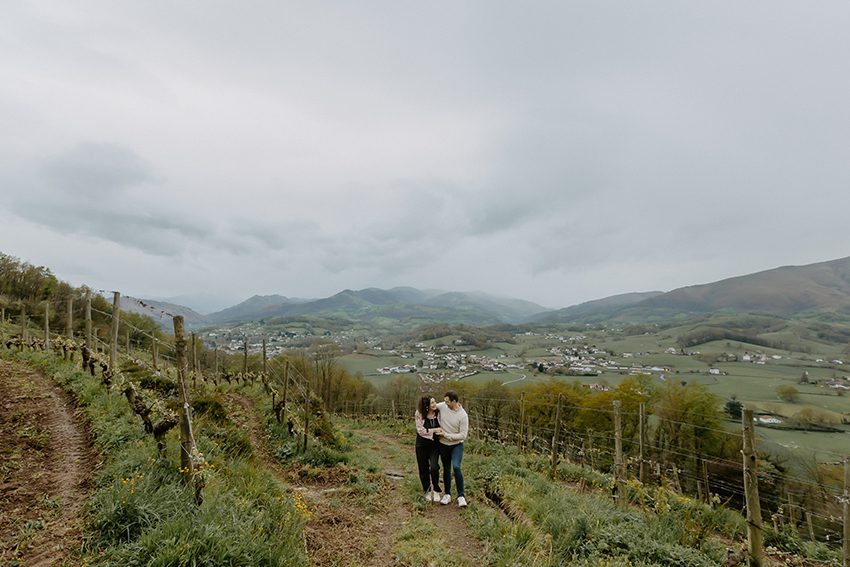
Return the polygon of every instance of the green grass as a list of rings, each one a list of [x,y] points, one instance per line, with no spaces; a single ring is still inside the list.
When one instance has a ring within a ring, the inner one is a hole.
[[[737,514],[738,524],[730,526],[726,521],[712,522],[681,505],[660,507],[660,512],[642,512],[638,509],[617,507],[605,494],[610,486],[610,477],[571,465],[562,465],[559,469],[560,482],[552,482],[545,473],[548,463],[538,458],[528,458],[518,455],[515,450],[472,445],[469,458],[465,460],[470,493],[498,504],[499,510],[494,506],[470,508],[470,524],[491,546],[491,564],[500,566],[536,564],[545,567],[560,565],[684,565],[688,566],[717,565],[725,555],[725,547],[716,539],[715,530],[721,528],[730,538],[738,535],[742,520]],[[583,491],[572,485],[578,481],[594,489]]]
[[[161,456],[152,437],[145,434],[141,423],[119,393],[106,390],[99,380],[82,373],[70,364],[40,353],[16,354],[0,347],[0,356],[21,360],[39,367],[76,396],[90,423],[94,443],[102,461],[94,476],[94,488],[85,511],[85,545],[80,551],[81,559],[89,565],[186,565],[248,565],[287,566],[308,565],[302,538],[304,521],[290,493],[250,459],[250,453],[236,426],[220,416],[207,418],[199,414],[194,422],[198,447],[212,466],[207,473],[202,505],[195,504],[193,491],[183,483],[179,470],[178,442],[175,429],[168,436],[167,454]],[[206,392],[204,396],[215,397],[215,392]]]
[[[418,566],[438,565],[442,567],[471,567],[463,558],[458,556],[447,544],[441,534],[440,529],[432,520],[416,513],[402,527],[395,549],[395,558],[398,565]]]
[[[472,504],[462,514],[469,527],[485,544],[488,550],[487,564],[501,567],[533,565],[544,567],[571,565],[709,566],[723,563],[730,543],[741,549],[747,525],[740,513],[717,504],[710,505],[677,494],[665,487],[646,486],[631,481],[626,490],[630,506],[619,507],[609,497],[613,481],[611,475],[564,461],[558,466],[555,482],[549,476],[549,460],[544,456],[520,454],[516,448],[469,438],[465,452],[464,467],[468,496]],[[838,565],[838,552],[821,544],[812,544],[789,532],[768,530],[767,539],[779,549],[821,559],[832,565]],[[366,426],[402,438],[409,433],[409,423],[397,420],[362,420],[344,420],[346,429],[356,430]],[[420,533],[420,544],[438,545],[439,537],[427,519],[415,517],[403,528],[403,533]],[[434,555],[416,546],[416,540],[405,536],[399,543],[403,558],[412,565],[427,565],[426,561]],[[418,486],[411,480],[406,488],[406,496],[415,503],[420,497]]]

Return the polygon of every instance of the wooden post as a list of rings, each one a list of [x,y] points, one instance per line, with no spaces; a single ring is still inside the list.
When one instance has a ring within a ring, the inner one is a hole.
[[[21,339],[22,337],[21,346],[21,350],[23,350],[23,344],[28,338],[28,329],[27,320],[26,309],[22,307],[20,319],[21,325]]]
[[[96,348],[92,340],[92,329],[91,306],[91,293],[88,289],[86,292],[85,317],[85,322],[86,344],[90,351],[96,352]]]
[[[552,440],[551,467],[551,473],[553,478],[555,478],[557,469],[559,454],[559,443],[561,419],[561,407],[563,396],[564,395],[559,393],[556,408],[555,423],[555,427]]]
[[[265,337],[262,340],[262,370],[261,381],[265,390],[268,392],[269,390],[267,368],[267,341]]]
[[[764,559],[763,552],[763,540],[762,521],[758,491],[757,462],[753,421],[753,409],[744,409],[742,414],[743,434],[743,451],[744,485],[745,491],[748,540],[748,564],[752,567],[762,567]]]
[[[246,334],[243,339],[243,347],[244,351],[243,360],[243,380],[245,380],[247,376],[248,368],[248,339]]]
[[[194,332],[191,335],[191,346],[190,371],[193,373],[197,371],[197,361],[196,340],[196,336]]]
[[[196,387],[196,380],[198,363],[197,359],[196,342],[196,336],[194,332],[191,335],[191,363],[190,370],[192,377],[192,381],[193,387]]]
[[[520,401],[520,418],[518,436],[518,445],[520,452],[524,452],[524,442],[523,429],[524,425],[525,403],[525,392],[521,392]]]
[[[786,489],[786,495],[788,506],[788,518],[789,524],[792,528],[796,528],[796,515],[794,509],[796,506],[794,505],[791,493]]]
[[[111,336],[111,344],[109,362],[110,370],[114,371],[117,367],[118,353],[118,339],[120,316],[120,293],[115,290],[113,300]]]
[[[648,477],[647,466],[648,464],[646,456],[647,438],[647,429],[646,410],[645,403],[641,402],[639,406],[639,479],[641,483],[646,483]]]
[[[306,452],[308,444],[309,428],[310,402],[309,389],[307,389],[305,393],[304,416],[304,430],[303,451]]]
[[[154,371],[158,370],[158,341],[156,337],[153,337],[151,342],[152,354],[152,364]]]
[[[673,476],[673,480],[674,486],[676,492],[681,494],[683,492],[679,474],[678,464],[672,463],[671,467],[671,471]]]
[[[615,444],[615,457],[614,466],[616,493],[615,497],[618,504],[624,505],[626,503],[625,486],[625,469],[624,465],[622,441],[621,404],[621,400],[613,400]]]
[[[45,336],[44,339],[45,347],[45,351],[49,351],[51,347],[50,342],[49,316],[49,302],[45,302],[45,308],[44,331]]]
[[[73,332],[73,307],[74,301],[73,296],[69,296],[67,306],[67,312],[66,327],[65,332],[66,336],[69,340],[73,340],[74,337]]]
[[[593,444],[593,430],[589,428],[588,432],[587,447],[587,453],[591,469],[595,469],[595,460]]]
[[[843,567],[850,567],[850,458],[845,458],[844,463],[844,483],[843,506]]]
[[[285,364],[284,373],[284,380],[282,396],[281,403],[282,411],[285,411],[287,400],[287,393],[289,377],[289,361],[287,360]]]
[[[807,510],[804,510],[804,514],[806,518],[807,525],[810,539],[812,542],[816,542],[816,540],[812,516]]]
[[[73,342],[74,338],[74,295],[68,295],[68,311],[67,316],[65,319],[65,335],[68,339],[68,340]],[[62,349],[65,360],[69,360],[72,350],[66,347]]]
[[[193,454],[194,442],[191,427],[191,405],[186,378],[187,371],[186,348],[186,341],[184,335],[184,318],[176,315],[173,319],[175,339],[177,372],[178,378],[178,394],[181,402],[180,411],[181,466],[185,482],[191,481],[194,469],[193,462]]]

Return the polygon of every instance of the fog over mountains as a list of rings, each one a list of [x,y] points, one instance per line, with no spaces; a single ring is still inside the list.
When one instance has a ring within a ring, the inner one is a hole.
[[[683,287],[667,292],[657,291],[625,293],[555,310],[522,299],[499,297],[480,292],[451,292],[403,287],[388,289],[368,288],[360,290],[344,290],[330,297],[315,299],[292,298],[281,295],[256,295],[226,309],[205,314],[172,303],[147,300],[154,308],[184,315],[188,324],[199,326],[291,317],[312,316],[364,322],[376,320],[417,320],[478,325],[535,323],[552,324],[562,323],[599,322],[612,319],[649,320],[693,313],[730,312],[761,313],[787,317],[803,314],[833,313],[850,314],[850,257],[803,266],[787,266],[710,283]]]

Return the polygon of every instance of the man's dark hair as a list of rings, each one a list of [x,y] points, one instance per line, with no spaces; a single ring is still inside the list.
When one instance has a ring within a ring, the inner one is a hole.
[[[444,396],[449,398],[449,400],[453,402],[458,402],[459,398],[457,393],[451,390],[448,390],[444,395]]]

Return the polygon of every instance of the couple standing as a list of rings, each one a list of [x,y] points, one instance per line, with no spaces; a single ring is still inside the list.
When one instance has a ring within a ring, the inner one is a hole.
[[[416,455],[420,480],[424,491],[426,501],[438,501],[445,506],[451,502],[451,480],[454,472],[457,491],[457,502],[460,507],[466,507],[463,476],[461,469],[464,443],[469,429],[468,416],[459,401],[458,395],[453,391],[447,391],[444,397],[444,401],[437,403],[433,397],[427,396],[421,398],[415,413],[415,420],[417,433],[416,444]],[[440,498],[439,467],[438,457],[442,463],[445,492]]]

